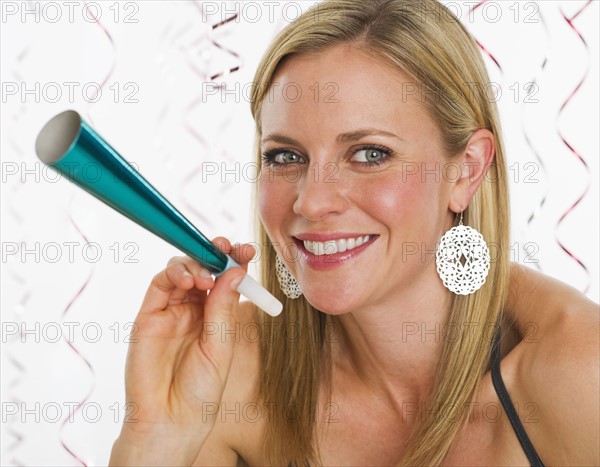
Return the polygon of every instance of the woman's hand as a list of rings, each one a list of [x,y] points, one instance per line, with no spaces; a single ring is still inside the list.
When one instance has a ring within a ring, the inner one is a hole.
[[[125,465],[129,463],[190,465],[214,426],[216,415],[206,411],[206,407],[213,407],[221,401],[232,360],[235,337],[230,333],[235,327],[236,313],[239,295],[235,290],[247,270],[247,264],[255,254],[254,248],[247,244],[232,248],[226,238],[218,237],[212,241],[220,250],[231,255],[242,267],[228,270],[215,281],[204,267],[190,257],[174,257],[168,263],[167,267],[153,278],[135,322],[136,331],[128,350],[126,369],[126,399],[132,413],[131,420],[125,422],[120,435],[114,444],[110,465]]]

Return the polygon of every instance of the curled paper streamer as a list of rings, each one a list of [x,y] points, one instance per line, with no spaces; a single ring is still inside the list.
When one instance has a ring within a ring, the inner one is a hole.
[[[214,38],[215,31],[231,23],[229,27],[233,27],[239,15],[237,12],[234,15],[212,25],[210,36],[212,45],[221,50],[233,58],[238,64],[225,68],[214,73],[210,77],[211,81],[227,76],[240,70],[242,59],[238,53],[224,46]],[[232,223],[233,217],[226,209],[222,209],[221,214]],[[231,120],[227,118],[223,122],[219,129],[219,132],[223,132]],[[221,191],[221,194],[231,187],[231,184],[226,184]],[[217,88],[222,93],[224,90],[222,85],[218,85]]]
[[[18,353],[14,351],[14,342],[18,340],[22,342],[23,337],[20,329],[19,334],[15,334],[7,340],[6,355],[8,361],[16,373],[7,385],[7,400],[22,407],[23,401],[19,396],[18,386],[25,380],[26,368],[19,358]],[[19,448],[26,436],[17,429],[14,416],[10,416],[6,421],[6,430],[8,435],[12,437],[12,442],[8,443],[3,453],[3,458],[6,463],[19,466],[24,465],[17,457]],[[20,290],[19,298],[13,314],[15,323],[21,322],[23,313],[27,308],[27,304],[32,294],[27,278],[27,274],[20,274],[9,261],[7,268],[9,275],[19,284]],[[20,225],[20,231],[25,230],[25,222],[19,208],[20,191],[24,183],[22,177],[16,177],[7,191],[9,198],[7,209],[14,225]],[[17,56],[15,66],[12,72],[16,79],[21,82],[25,81],[20,73],[19,68],[22,62],[30,51],[30,45],[26,44]],[[15,135],[19,133],[8,130],[7,136],[10,148],[19,159],[23,160],[24,153]],[[18,123],[19,113],[26,107],[24,105],[11,116],[11,122]]]
[[[501,73],[503,73],[502,67],[501,66],[499,62],[491,52],[476,38],[474,38],[478,46],[495,64],[498,68]],[[484,4],[488,0],[482,0],[475,5],[471,8],[469,10],[469,15]]]
[[[522,102],[521,107],[522,113],[521,126],[524,139],[528,147],[533,154],[542,172],[546,177],[547,170],[543,161],[530,138],[527,128],[524,122],[524,112],[526,108],[526,104]],[[546,184],[544,191],[540,200],[528,217],[525,227],[529,228],[535,219],[541,212],[545,204],[548,192],[548,188]],[[549,40],[550,35],[548,27],[544,17],[538,8],[537,14],[543,27],[547,39]],[[540,63],[539,73],[544,73],[546,65],[548,61],[547,45]],[[528,95],[537,83],[538,79],[535,77],[526,90]],[[527,258],[530,254],[527,243],[522,246],[523,251]],[[542,270],[538,260],[530,262],[539,270]]]
[[[206,38],[206,32],[204,32],[192,42],[192,46],[187,48],[186,62],[191,71],[197,76],[199,83],[208,81],[208,73],[205,71],[207,66],[206,63],[210,56],[208,46],[209,42]],[[200,155],[209,153],[210,147],[207,140],[203,136],[196,128],[198,125],[192,121],[191,113],[204,101],[204,94],[200,94],[189,103],[185,108],[183,119],[185,127],[188,132],[201,147]],[[212,221],[195,207],[195,203],[191,202],[185,197],[183,197],[183,205],[198,218],[206,226],[212,227]],[[203,163],[199,161],[197,165],[186,174],[182,182],[182,190],[185,194],[186,189],[192,182],[197,175],[203,171]],[[201,22],[204,26],[207,20],[205,14],[203,4],[194,3],[191,4],[199,11],[201,17]],[[199,67],[195,61],[199,55],[204,62],[204,67]],[[204,48],[198,49],[197,44],[205,44]]]
[[[61,445],[73,459],[87,467],[87,462],[79,455],[69,447],[63,434],[66,427],[71,418],[82,406],[89,398],[95,388],[95,372],[91,363],[68,339],[64,338],[65,342],[80,360],[84,363],[91,374],[92,378],[92,384],[86,395],[81,399],[75,407],[73,413],[68,415],[62,422],[60,428],[60,441]],[[98,18],[94,16],[93,22],[102,32],[109,42],[112,50],[112,61],[109,70],[100,82],[98,87],[95,93],[101,92],[107,83],[115,68],[116,64],[116,49],[113,38]],[[73,297],[71,298],[63,312],[62,321],[86,289],[91,281],[94,273],[93,266],[88,275]],[[83,239],[87,245],[88,239],[76,222],[73,215],[70,207],[69,210],[69,222]],[[94,14],[94,9],[88,9],[93,16]],[[94,101],[97,95],[94,95],[90,101]],[[69,204],[72,205],[73,199],[72,197]],[[91,117],[88,113],[88,118],[92,121]]]
[[[215,73],[210,76],[210,80],[214,80],[218,78],[222,77],[235,72],[240,69],[240,65],[236,65],[219,71]],[[237,60],[241,60],[240,55],[230,49],[225,47],[212,38],[211,41],[214,46],[222,50],[228,54],[232,56]],[[212,31],[214,31],[230,22],[235,20],[238,16],[237,12],[231,17],[217,23],[212,26]]]
[[[188,52],[187,61],[190,68],[198,77],[199,82],[213,81],[213,89],[223,93],[225,87],[224,83],[217,83],[215,80],[239,71],[241,64],[241,58],[239,54],[221,44],[215,37],[215,32],[227,25],[233,27],[240,14],[234,12],[232,16],[210,25],[208,32],[201,35],[192,44],[193,58]],[[206,103],[203,93],[193,100],[186,108],[184,121],[187,130],[202,147],[204,154],[212,152],[210,144],[206,137],[198,129],[198,124],[192,121],[191,116],[192,112],[199,106]],[[211,50],[214,46],[236,60],[236,64],[228,66],[216,71],[209,71],[209,60],[212,55]],[[201,162],[185,176],[182,185],[184,189],[195,182],[197,175],[202,173],[205,166]],[[196,204],[184,198],[183,202],[186,208],[199,218],[204,225],[211,225],[211,220],[196,208]],[[200,15],[202,24],[206,24],[209,16],[206,12],[203,4],[193,3]],[[216,131],[217,135],[221,134],[231,122],[231,118],[224,118]],[[219,189],[219,195],[222,199],[226,191],[231,188],[231,184],[223,184]],[[220,214],[230,222],[234,221],[233,216],[225,209],[221,209]],[[203,67],[199,67],[197,63],[198,56],[204,59]],[[233,160],[225,150],[222,155],[228,160]],[[200,50],[196,45],[204,45]],[[214,142],[219,140],[215,137]]]
[[[568,18],[561,9],[561,14],[568,25],[577,35],[581,41],[587,52],[588,58],[587,66],[584,74],[576,86],[570,93],[561,106],[557,115],[557,132],[561,140],[570,151],[584,167],[588,174],[586,186],[580,195],[560,217],[556,225],[555,232],[555,236],[558,246],[583,269],[587,277],[587,283],[582,292],[587,293],[590,287],[591,282],[590,273],[583,261],[578,257],[560,241],[558,234],[558,228],[566,218],[583,199],[587,195],[590,185],[590,170],[588,164],[582,156],[566,138],[561,131],[558,122],[563,111],[573,98],[579,91],[587,77],[589,72],[589,60],[590,54],[589,47],[585,39],[578,29],[574,26],[574,21],[592,2],[592,0],[588,0],[572,17]]]
[[[87,467],[87,462],[68,446],[64,438],[63,433],[65,428],[72,418],[88,400],[92,394],[95,388],[95,372],[90,362],[73,344],[67,337],[63,335],[63,339],[80,360],[85,364],[92,376],[92,384],[86,395],[80,400],[74,408],[72,413],[69,413],[62,421],[60,429],[60,439],[61,445],[75,460],[79,462],[85,467]],[[66,316],[88,286],[92,278],[94,271],[93,266],[83,283],[71,299],[65,308],[62,314],[61,321],[64,322]],[[76,223],[71,213],[71,209],[69,209],[69,220],[86,244],[88,244],[89,240]],[[73,198],[70,199],[72,203]]]

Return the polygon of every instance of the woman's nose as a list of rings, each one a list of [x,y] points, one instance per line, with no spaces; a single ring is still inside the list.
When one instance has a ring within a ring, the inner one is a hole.
[[[309,168],[302,176],[297,185],[298,194],[293,206],[294,213],[301,215],[306,218],[314,221],[318,221],[331,214],[339,214],[345,211],[348,206],[348,202],[345,192],[344,184],[340,175],[338,165],[331,162],[324,164],[317,164],[313,163]]]

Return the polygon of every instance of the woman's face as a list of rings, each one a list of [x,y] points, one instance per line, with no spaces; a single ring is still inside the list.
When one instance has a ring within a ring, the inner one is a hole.
[[[273,79],[274,84],[262,105],[262,131],[261,152],[269,154],[268,160],[263,159],[259,190],[259,213],[264,226],[277,252],[300,285],[307,300],[322,312],[338,314],[385,302],[411,290],[423,290],[424,285],[438,280],[435,269],[435,245],[452,222],[453,216],[448,207],[452,183],[458,175],[443,154],[441,135],[407,75],[370,56],[346,46],[337,46],[317,55],[305,55],[292,58],[284,64]],[[366,235],[369,240],[357,248],[355,240]]]

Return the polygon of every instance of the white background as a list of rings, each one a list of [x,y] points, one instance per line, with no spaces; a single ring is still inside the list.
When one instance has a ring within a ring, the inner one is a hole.
[[[123,374],[129,328],[151,277],[162,268],[176,250],[37,163],[33,150],[36,134],[50,117],[70,107],[79,111],[89,123],[210,238],[222,234],[234,242],[252,241],[252,170],[243,170],[253,158],[254,125],[242,90],[251,83],[258,60],[278,30],[316,2],[222,2],[160,1],[73,3],[3,1],[1,26],[2,282],[2,465],[106,465],[112,443],[125,416]],[[483,53],[492,79],[503,92],[499,98],[511,179],[513,258],[568,283],[598,302],[598,2],[594,1],[573,21],[588,47],[566,21],[587,3],[580,0],[531,2],[489,1],[469,14],[476,2],[447,2],[501,67]],[[232,93],[209,95],[203,87],[213,74],[240,65],[240,70],[216,82],[225,82]],[[211,27],[237,10],[241,19],[211,31]],[[561,106],[585,76],[584,84],[561,112]],[[560,134],[569,142],[588,167],[562,142]],[[584,194],[582,201],[559,223],[562,215]],[[536,93],[528,96],[526,87],[535,80]],[[561,248],[560,243],[585,265],[585,269]],[[69,421],[69,407],[82,403]],[[217,47],[215,42],[235,52],[237,57]],[[216,166],[219,173],[203,176]]]

